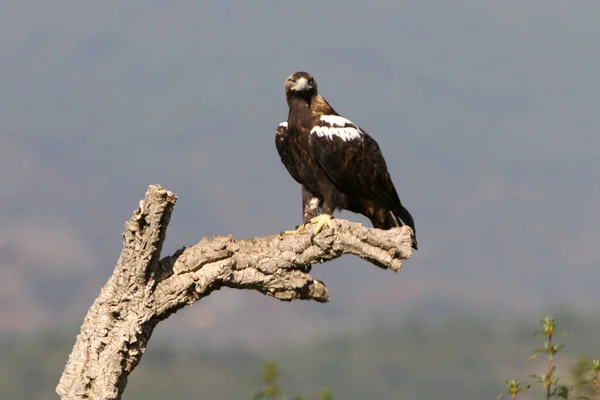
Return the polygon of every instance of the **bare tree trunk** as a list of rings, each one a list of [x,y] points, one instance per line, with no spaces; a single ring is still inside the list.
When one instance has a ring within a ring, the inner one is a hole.
[[[56,390],[62,399],[119,399],[126,386],[129,373],[138,365],[156,325],[184,306],[190,305],[222,287],[257,290],[280,300],[310,299],[322,302],[328,301],[329,295],[325,285],[308,274],[306,266],[331,260],[345,254],[354,254],[380,267],[400,271],[401,259],[407,259],[412,253],[410,228],[404,227],[385,231],[366,228],[359,224],[336,219],[334,229],[324,231],[315,236],[310,234],[282,235],[236,240],[231,236],[212,236],[161,260],[160,255],[171,213],[177,198],[175,194],[157,185],[152,185],[125,227],[123,249],[114,272],[89,310]]]

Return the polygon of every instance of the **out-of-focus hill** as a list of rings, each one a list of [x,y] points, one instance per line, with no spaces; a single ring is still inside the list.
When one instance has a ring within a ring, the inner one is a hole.
[[[268,344],[259,348],[231,345],[215,347],[209,346],[199,337],[187,337],[186,342],[153,338],[140,364],[129,377],[124,397],[128,399],[250,399],[261,387],[261,363],[268,359],[276,360],[282,371],[280,384],[290,396],[302,393],[313,399],[320,387],[329,386],[337,399],[418,399],[457,398],[482,399],[496,398],[506,379],[520,379],[524,382],[531,382],[530,375],[544,371],[547,365],[543,357],[534,361],[526,361],[532,350],[540,347],[542,339],[532,334],[539,326],[537,316],[529,319],[481,317],[465,313],[427,322],[421,316],[375,324],[334,334],[306,336],[304,343]],[[0,397],[4,399],[55,399],[54,388],[62,370],[74,331],[68,332],[64,331],[22,335],[0,335]],[[580,356],[597,357],[600,346],[598,335],[599,324],[595,313],[581,314],[571,312],[560,319],[562,327],[575,337],[556,336],[555,343],[568,345],[555,360],[559,376],[570,377],[573,364]],[[528,394],[536,398],[532,390]]]
[[[404,203],[415,217],[421,248],[398,276],[371,267],[350,257],[313,269],[330,287],[333,300],[330,304],[282,304],[255,294],[223,291],[164,323],[167,328],[177,325],[214,334],[214,340],[265,340],[268,334],[296,336],[374,319],[420,312],[435,316],[452,309],[502,313],[539,309],[550,300],[586,307],[599,301],[600,222],[599,93],[600,54],[597,49],[599,3],[551,1],[477,3],[470,0],[422,2],[300,2],[294,5],[271,1],[247,3],[106,1],[95,5],[62,0],[45,4],[14,2],[0,14],[0,154],[0,216],[0,331],[23,331],[80,320],[111,272],[118,256],[123,225],[150,183],[159,183],[180,195],[169,230],[166,253],[211,234],[230,234],[240,238],[270,234],[295,226],[300,219],[299,189],[280,164],[273,143],[274,126],[287,117],[282,85],[287,74],[299,69],[314,73],[321,91],[339,112],[353,119],[378,140]],[[341,216],[363,221],[350,213]]]

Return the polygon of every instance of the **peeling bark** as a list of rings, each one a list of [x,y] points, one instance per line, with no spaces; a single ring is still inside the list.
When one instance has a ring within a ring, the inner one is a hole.
[[[345,254],[354,254],[381,268],[399,271],[402,259],[408,259],[412,253],[410,228],[404,227],[387,230],[372,229],[344,220],[334,219],[334,229],[324,231],[315,236],[309,233],[293,235],[280,234],[266,237],[236,240],[231,236],[213,236],[162,259],[160,255],[171,213],[177,198],[175,194],[157,185],[152,184],[130,220],[125,225],[123,249],[114,272],[88,311],[56,390],[62,399],[119,399],[127,384],[127,377],[140,361],[156,325],[184,306],[190,305],[222,287],[256,290],[283,301],[308,299],[325,302],[330,298],[326,286],[308,273],[308,266],[337,258]]]

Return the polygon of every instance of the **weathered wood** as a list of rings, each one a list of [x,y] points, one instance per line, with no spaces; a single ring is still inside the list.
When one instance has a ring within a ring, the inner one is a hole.
[[[401,259],[407,259],[412,253],[410,228],[404,227],[385,231],[367,228],[357,223],[336,219],[334,229],[324,231],[315,236],[309,233],[293,235],[280,234],[266,237],[236,240],[231,236],[212,236],[161,260],[160,255],[171,213],[177,198],[175,194],[157,185],[152,184],[130,220],[125,225],[123,249],[114,272],[89,310],[56,390],[62,399],[119,399],[125,388],[128,375],[139,363],[154,329],[158,323],[186,305],[190,305],[222,287],[257,290],[280,300],[310,299],[322,302],[329,300],[327,287],[308,273],[306,266],[334,259],[344,254],[354,254],[380,267],[400,271]]]

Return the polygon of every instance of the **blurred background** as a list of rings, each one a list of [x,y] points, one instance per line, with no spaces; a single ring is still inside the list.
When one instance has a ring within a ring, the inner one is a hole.
[[[291,390],[308,394],[327,384],[338,399],[395,398],[494,398],[504,380],[527,370],[526,351],[539,343],[529,335],[543,314],[563,314],[580,350],[600,353],[599,322],[600,200],[600,53],[598,49],[600,3],[592,0],[473,1],[255,1],[88,1],[58,0],[6,2],[0,10],[0,399],[50,399],[88,307],[111,274],[120,251],[122,228],[150,184],[157,183],[179,194],[163,255],[213,234],[232,234],[237,238],[268,235],[296,226],[301,220],[300,189],[281,164],[274,146],[274,128],[288,116],[282,85],[289,73],[303,69],[315,75],[321,92],[337,111],[353,120],[378,140],[402,201],[415,217],[420,248],[397,275],[348,256],[312,269],[328,285],[332,299],[327,305],[305,302],[282,303],[254,292],[222,290],[160,323],[141,364],[130,377],[125,399],[197,398],[248,399],[261,385],[261,362],[272,358],[281,365],[283,381]],[[361,216],[342,212],[341,217],[367,223]]]

